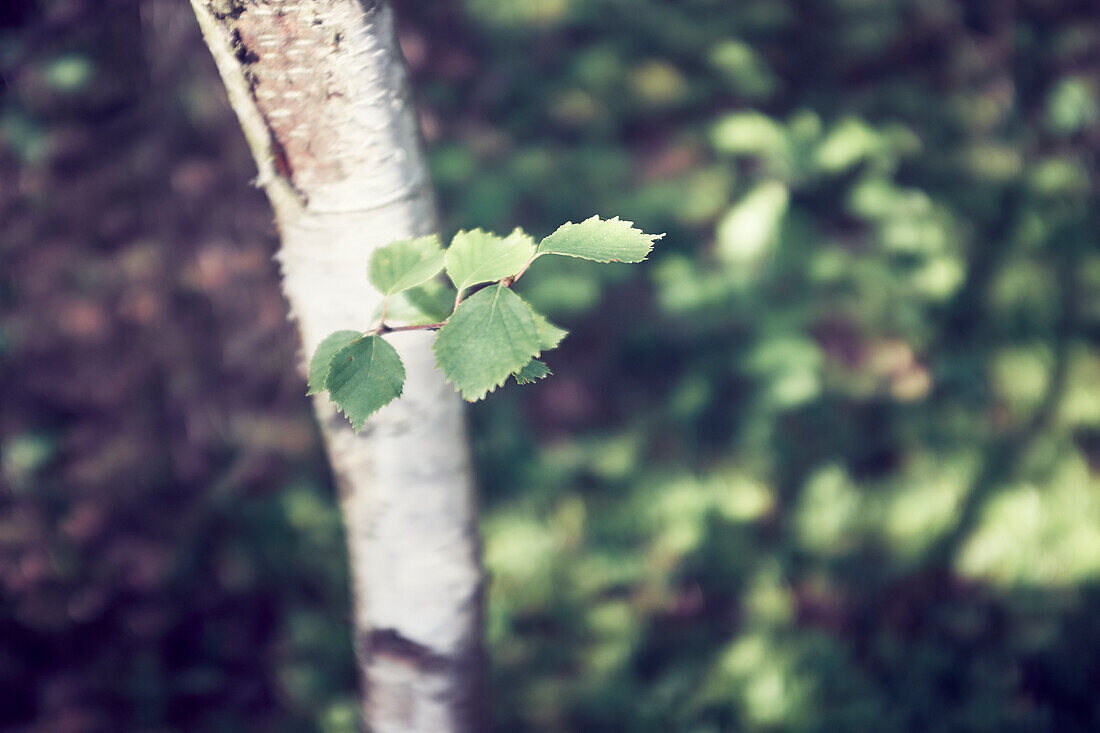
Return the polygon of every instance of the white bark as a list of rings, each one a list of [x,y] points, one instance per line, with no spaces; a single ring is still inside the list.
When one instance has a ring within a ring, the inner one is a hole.
[[[373,247],[436,230],[436,217],[390,8],[383,2],[356,0],[192,0],[193,6],[259,167],[259,180],[272,202],[282,239],[280,255],[286,296],[299,325],[306,357],[330,331],[367,328],[378,297],[366,282],[365,267]],[[434,366],[430,334],[417,332],[391,335],[408,371],[404,397],[382,409],[357,437],[323,395],[314,403],[340,489],[351,557],[357,648],[366,694],[363,717],[376,733],[423,731],[433,733],[480,730],[480,576],[475,504],[460,401]]]

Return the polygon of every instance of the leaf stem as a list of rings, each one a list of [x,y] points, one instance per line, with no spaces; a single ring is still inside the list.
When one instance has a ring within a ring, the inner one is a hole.
[[[526,271],[530,266],[542,253],[536,251],[531,257],[520,269],[517,273],[507,278],[504,278],[501,282],[507,287],[511,287]]]
[[[446,322],[440,322],[438,323],[411,325],[393,327],[382,324],[372,329],[365,332],[365,335],[379,335],[389,333],[411,331],[421,330],[430,331],[438,330],[444,326]]]
[[[379,322],[379,329],[385,328],[385,322],[387,309],[388,305],[389,295],[387,294],[383,300]]]

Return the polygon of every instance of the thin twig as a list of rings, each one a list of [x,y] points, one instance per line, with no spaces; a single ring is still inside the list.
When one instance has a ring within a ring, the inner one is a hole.
[[[511,287],[511,285],[518,281],[530,266],[542,253],[536,252],[522,267],[515,275],[506,278],[502,281],[506,287]]]
[[[389,333],[411,331],[421,330],[430,331],[438,330],[444,326],[445,322],[438,323],[411,325],[393,327],[386,325],[380,325],[366,332],[365,335],[379,335]]]

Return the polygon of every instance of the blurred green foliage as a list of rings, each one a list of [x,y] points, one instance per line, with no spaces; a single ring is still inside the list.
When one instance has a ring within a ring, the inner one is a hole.
[[[460,16],[440,3],[408,11],[410,28],[456,23],[464,32],[431,53],[472,62],[468,70],[439,75],[430,63],[414,68],[425,117],[439,122],[432,167],[450,226],[543,229],[557,220],[616,214],[668,236],[638,273],[579,266],[532,274],[524,294],[573,332],[556,358],[565,367],[531,394],[506,393],[474,410],[478,454],[486,489],[485,535],[496,718],[500,730],[599,731],[1090,730],[1100,726],[1100,708],[1085,690],[1100,682],[1094,616],[1100,575],[1100,440],[1096,189],[1098,32],[1085,3],[642,0],[577,3],[469,2]]]
[[[525,277],[519,290],[572,334],[549,360],[556,375],[530,389],[508,388],[470,411],[483,492],[488,636],[498,731],[1097,731],[1100,718],[1100,257],[1096,197],[1100,135],[1100,33],[1093,4],[1082,0],[432,0],[396,2],[447,229],[551,231],[560,221],[619,215],[666,237],[642,268],[546,261]],[[252,169],[208,64],[146,71],[125,42],[144,27],[129,9],[107,24],[67,29],[79,40],[30,49],[32,37],[4,31],[0,64],[26,53],[0,107],[0,173],[20,169],[19,186],[0,190],[5,227],[0,305],[21,315],[0,328],[5,395],[0,456],[12,511],[0,513],[0,709],[20,731],[111,730],[353,730],[354,692],[341,528],[318,444],[296,433],[312,421],[288,368],[295,350],[260,233],[270,218],[257,192],[240,193]],[[166,299],[144,323],[129,316],[135,287]],[[117,211],[118,198],[147,208],[139,225]],[[20,4],[55,9],[78,0]]]

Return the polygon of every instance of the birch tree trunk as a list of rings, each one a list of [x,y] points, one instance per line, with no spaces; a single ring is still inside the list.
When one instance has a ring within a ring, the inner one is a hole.
[[[306,358],[329,332],[342,329],[366,330],[377,301],[364,270],[373,247],[436,231],[436,213],[390,7],[380,0],[190,0],[257,163],[260,183],[270,197],[281,236],[282,286],[300,328]],[[363,714],[369,729],[378,733],[481,731],[481,581],[474,495],[460,402],[433,365],[430,333],[414,332],[392,338],[407,368],[405,396],[380,411],[357,437],[323,396],[314,404],[340,490],[350,552],[355,610],[355,640],[364,691]]]

